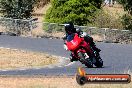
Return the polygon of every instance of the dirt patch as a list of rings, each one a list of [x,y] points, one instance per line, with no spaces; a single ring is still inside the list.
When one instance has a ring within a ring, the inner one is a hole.
[[[94,41],[96,41],[100,42],[104,40],[105,39],[101,36],[97,35],[91,35],[91,37],[92,37]]]
[[[62,39],[65,35],[65,33],[63,32],[56,32],[58,31],[50,33],[44,31],[44,30],[39,29],[37,30],[33,30],[32,33],[32,37],[43,38],[47,38],[58,39]]]
[[[126,13],[128,12],[124,11],[123,6],[118,4],[115,4],[113,7],[105,6],[103,8],[104,11],[117,19],[121,17]]]
[[[58,62],[58,57],[56,56],[43,53],[35,52],[28,51],[18,50],[8,49],[0,48],[0,69],[9,69],[24,68],[28,68],[37,67],[41,67],[45,65],[54,64]]]
[[[83,86],[78,85],[76,82],[76,81],[75,77],[49,77],[51,78],[47,77],[37,77],[39,78],[33,77],[28,77],[30,78],[26,77],[0,77],[0,88],[130,88],[132,87],[132,83],[126,84],[86,84]]]

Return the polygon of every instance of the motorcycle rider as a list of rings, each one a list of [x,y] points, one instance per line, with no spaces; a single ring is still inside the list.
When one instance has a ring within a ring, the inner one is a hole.
[[[66,36],[63,38],[64,40],[68,38],[67,37],[73,33],[77,33],[79,36],[84,37],[84,40],[89,43],[90,43],[90,45],[93,49],[94,51],[99,52],[102,50],[98,49],[93,41],[93,38],[90,36],[85,32],[84,32],[78,28],[78,29],[75,28],[73,23],[71,22],[70,22],[64,25],[65,27]],[[78,59],[71,53],[70,57],[70,61],[72,62]]]

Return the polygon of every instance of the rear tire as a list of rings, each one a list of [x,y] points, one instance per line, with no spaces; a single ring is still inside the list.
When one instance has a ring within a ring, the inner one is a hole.
[[[93,66],[93,64],[91,60],[89,59],[91,58],[85,59],[84,53],[80,52],[79,51],[78,56],[80,57],[80,61],[82,64],[86,64],[84,65],[88,67],[88,68],[92,68]]]

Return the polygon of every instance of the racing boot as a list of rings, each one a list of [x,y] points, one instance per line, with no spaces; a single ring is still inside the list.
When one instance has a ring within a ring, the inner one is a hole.
[[[100,52],[101,50],[95,46],[92,46],[93,50],[97,51],[95,52]]]
[[[77,58],[71,54],[70,56],[70,60],[71,62],[76,61],[78,61],[78,58]]]
[[[92,41],[90,44],[90,45],[93,49],[94,51],[98,52],[102,51],[100,49],[96,47],[95,43]]]

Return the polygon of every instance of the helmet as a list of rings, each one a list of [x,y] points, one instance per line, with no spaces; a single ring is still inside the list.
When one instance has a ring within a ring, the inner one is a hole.
[[[65,24],[65,29],[66,33],[71,34],[71,33],[75,33],[76,32],[76,28],[75,30],[74,26],[72,22],[68,22],[70,23]]]

